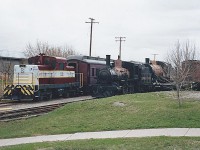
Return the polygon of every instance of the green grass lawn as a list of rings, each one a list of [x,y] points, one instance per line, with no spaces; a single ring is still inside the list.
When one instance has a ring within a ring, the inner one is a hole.
[[[153,137],[151,138],[137,138],[117,139],[103,139],[93,140],[95,139],[87,140],[72,141],[58,142],[50,142],[40,143],[28,144],[13,146],[6,147],[0,149],[5,150],[198,150],[200,147],[200,138],[180,137]]]
[[[200,123],[199,119],[200,113],[200,101],[190,100],[184,101],[183,106],[179,109],[177,101],[166,96],[166,94],[160,93],[139,93],[141,94],[126,95],[110,97],[111,98],[93,100],[81,102],[71,103],[61,108],[42,116],[28,119],[9,122],[0,122],[0,138],[7,138],[16,137],[31,136],[51,134],[59,134],[81,132],[111,130],[119,130],[149,128],[170,128],[174,127],[179,128],[186,127],[191,128],[195,128],[200,127]],[[125,106],[118,106],[112,105],[116,102],[121,102],[125,104]]]

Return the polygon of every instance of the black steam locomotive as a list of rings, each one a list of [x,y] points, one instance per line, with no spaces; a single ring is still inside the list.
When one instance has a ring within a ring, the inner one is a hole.
[[[163,66],[159,65],[158,65],[154,62],[150,62],[148,58],[146,58],[146,62],[145,63],[133,62],[121,61],[119,57],[112,65],[110,62],[110,55],[106,55],[106,67],[100,70],[99,71],[97,75],[97,84],[92,87],[92,92],[93,96],[101,98],[102,97],[107,97],[112,96],[118,94],[126,94],[138,92],[147,92],[159,90],[168,90],[173,88],[171,82],[170,84],[169,75],[169,69],[166,64],[162,63]]]

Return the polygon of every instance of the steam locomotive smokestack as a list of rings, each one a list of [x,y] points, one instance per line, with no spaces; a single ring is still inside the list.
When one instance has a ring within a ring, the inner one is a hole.
[[[110,67],[110,55],[106,55],[106,66]]]
[[[118,60],[120,60],[120,55],[118,55]]]
[[[150,59],[149,58],[145,58],[145,63],[148,64],[150,63]]]

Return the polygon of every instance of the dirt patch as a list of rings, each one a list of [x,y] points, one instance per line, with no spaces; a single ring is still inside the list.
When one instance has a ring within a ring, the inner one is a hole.
[[[182,92],[181,93],[181,98],[190,99],[200,100],[200,92],[198,91],[184,91]]]
[[[126,106],[126,104],[122,102],[115,102],[114,101],[113,106],[117,106],[122,107]]]
[[[200,100],[200,91],[180,91],[180,98],[183,99],[189,99]],[[166,91],[163,93],[167,94],[167,96],[171,97],[175,99],[176,99],[177,96],[177,92],[175,91]]]

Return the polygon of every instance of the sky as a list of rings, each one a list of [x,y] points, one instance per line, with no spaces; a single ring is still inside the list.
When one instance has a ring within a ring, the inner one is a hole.
[[[112,59],[116,59],[119,53],[119,42],[116,42],[115,37],[126,37],[126,41],[122,42],[122,60],[144,61],[146,57],[153,59],[156,53],[156,60],[165,60],[167,53],[174,48],[175,44],[178,40],[182,43],[186,42],[188,40],[195,44],[197,48],[200,47],[200,0],[0,0],[0,54],[5,51],[11,54],[17,53],[25,51],[26,45],[29,43],[33,45],[38,41],[46,42],[50,45],[57,46],[68,46],[73,48],[78,53],[84,55],[89,55],[90,24],[84,22],[90,21],[89,18],[93,18],[100,24],[93,24],[93,31],[92,56],[96,56],[105,57],[108,53]]]

